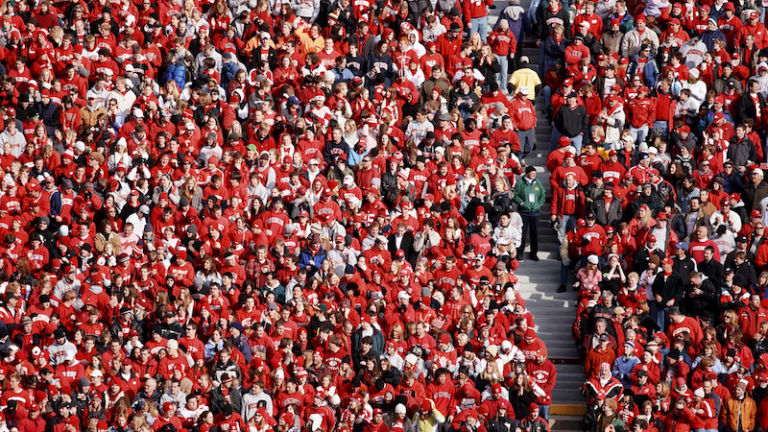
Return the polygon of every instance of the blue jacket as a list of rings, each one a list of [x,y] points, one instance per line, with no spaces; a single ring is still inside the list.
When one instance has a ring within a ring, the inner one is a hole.
[[[650,89],[655,88],[659,77],[660,71],[656,62],[653,58],[649,57],[645,65],[643,72],[643,76],[645,81],[645,85]],[[636,54],[632,59],[630,66],[627,72],[628,76],[636,73],[638,66],[638,57]]]
[[[613,377],[617,377],[624,387],[625,388],[631,387],[632,383],[630,378],[633,368],[641,361],[635,356],[625,358],[624,354],[615,359],[612,370]]]
[[[162,84],[164,84],[171,80],[175,81],[179,89],[184,89],[186,84],[186,66],[181,62],[177,62],[168,66],[163,76]]]
[[[709,51],[713,50],[715,40],[719,39],[724,41],[728,41],[723,33],[723,32],[718,29],[713,31],[707,30],[702,33],[701,39]]]
[[[226,89],[230,81],[234,79],[239,69],[238,63],[234,62],[225,62],[222,64],[221,79],[221,84],[222,88]]]
[[[325,250],[321,247],[314,255],[309,248],[304,248],[301,253],[299,261],[299,267],[307,270],[308,276],[312,276],[316,271],[320,269],[322,262],[326,259],[326,254]]]

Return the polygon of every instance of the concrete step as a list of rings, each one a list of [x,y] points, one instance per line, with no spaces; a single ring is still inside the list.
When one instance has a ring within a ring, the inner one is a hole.
[[[538,334],[546,344],[550,357],[556,360],[558,376],[553,395],[553,403],[551,410],[553,431],[564,432],[581,432],[581,416],[585,411],[585,403],[578,394],[584,380],[583,372],[580,365],[574,363],[578,361],[578,355],[571,338],[571,328],[575,312],[576,296],[574,292],[556,293],[560,276],[559,247],[556,234],[551,228],[549,220],[549,205],[544,205],[541,216],[537,222],[540,261],[535,262],[528,259],[528,247],[515,274],[519,279],[518,289],[534,317]],[[548,191],[550,174],[546,169],[546,162],[549,152],[552,127],[545,117],[549,102],[538,96],[535,102],[537,124],[535,136],[536,148],[526,159],[526,163],[536,167],[539,179]],[[542,50],[534,44],[532,38],[527,38],[523,45],[522,54],[528,57],[534,70],[537,70]],[[494,4],[495,8],[490,10],[489,23],[493,27],[499,14],[508,3],[504,0],[496,0]],[[521,5],[525,10],[530,6],[530,0],[521,0]]]
[[[552,415],[550,418],[552,424],[550,427],[552,431],[565,432],[575,431],[582,432],[582,416],[570,415]]]

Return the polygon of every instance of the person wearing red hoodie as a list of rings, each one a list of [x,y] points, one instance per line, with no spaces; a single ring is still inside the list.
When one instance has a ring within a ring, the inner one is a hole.
[[[440,368],[435,373],[435,379],[427,385],[426,390],[427,394],[431,395],[435,405],[435,409],[439,411],[442,415],[446,417],[455,411],[455,407],[453,403],[455,392],[455,384],[450,378],[448,369]]]
[[[521,86],[517,91],[515,98],[510,103],[510,112],[513,125],[518,137],[520,148],[520,160],[524,159],[533,149],[535,136],[534,132],[537,124],[537,117],[532,103],[528,96],[531,90],[525,86]]]
[[[518,343],[518,347],[522,352],[525,357],[525,361],[526,365],[535,361],[538,356],[542,355],[546,356],[547,349],[544,343],[537,335],[534,329],[530,328],[525,331],[523,340]]]
[[[543,396],[538,396],[535,402],[539,405],[539,413],[545,420],[549,420],[549,412],[552,402],[552,396],[557,380],[557,371],[555,365],[549,360],[546,352],[540,352],[535,361],[526,363],[526,371],[528,375],[542,390],[546,394]]]
[[[19,432],[44,432],[46,429],[46,420],[40,415],[41,411],[40,406],[36,403],[31,403],[27,412],[27,417],[20,421],[17,426]]]

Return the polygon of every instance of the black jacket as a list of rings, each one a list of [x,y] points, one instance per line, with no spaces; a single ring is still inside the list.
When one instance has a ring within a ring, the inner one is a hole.
[[[747,118],[756,119],[756,107],[748,91],[742,94],[737,103],[737,113],[736,120],[740,122]],[[764,113],[766,109],[766,101],[762,94],[757,93],[758,103],[760,107],[760,111]]]
[[[566,105],[563,105],[558,111],[555,117],[555,125],[562,135],[572,138],[580,134],[587,132],[589,118],[586,109],[583,105],[578,105],[573,109]]]
[[[665,278],[663,274],[657,275],[652,286],[652,291],[654,295],[660,295],[662,300],[660,307],[666,307],[666,302],[673,299],[675,300],[675,304],[679,304],[683,298],[683,285],[682,280],[679,275],[673,272],[671,275]]]
[[[724,268],[722,264],[714,259],[708,261],[704,260],[698,264],[698,270],[712,280],[715,286],[720,287],[724,280]]]

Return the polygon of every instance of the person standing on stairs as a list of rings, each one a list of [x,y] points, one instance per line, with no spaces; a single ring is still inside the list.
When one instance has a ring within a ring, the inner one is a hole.
[[[536,179],[537,173],[535,167],[528,166],[522,179],[515,184],[513,200],[518,204],[518,213],[522,216],[523,224],[522,240],[520,246],[517,250],[517,259],[522,261],[526,242],[530,235],[530,258],[534,261],[539,261],[538,255],[538,240],[537,219],[540,213],[541,208],[544,204],[545,200],[545,191],[544,187],[538,179]]]
[[[537,123],[536,112],[532,102],[528,97],[530,91],[527,86],[522,86],[518,88],[517,93],[510,103],[511,109],[511,115],[514,127],[517,134],[520,147],[520,160],[523,161],[534,149],[535,130]]]

